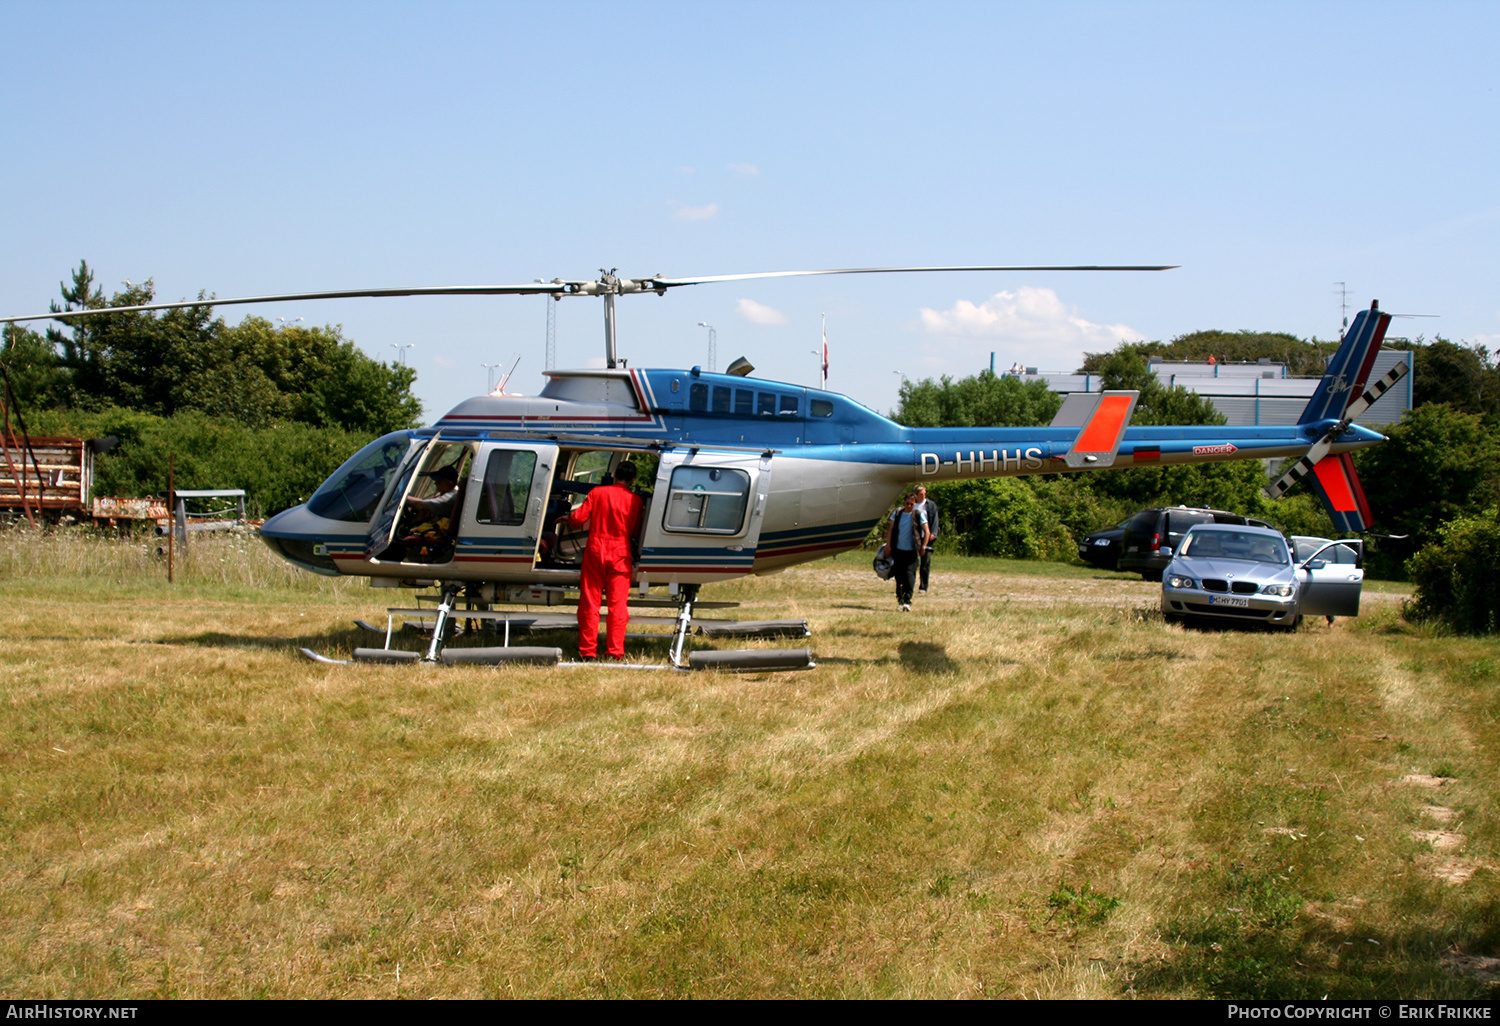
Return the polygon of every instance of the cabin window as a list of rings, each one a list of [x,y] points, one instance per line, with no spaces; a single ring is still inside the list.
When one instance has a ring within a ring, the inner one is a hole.
[[[754,391],[746,389],[735,389],[734,394],[734,411],[736,415],[750,416],[754,413]]]
[[[833,412],[833,405],[830,401],[818,399],[812,399],[810,402],[810,415],[813,417],[819,417],[824,418],[831,417]]]
[[[708,408],[708,385],[700,383],[695,383],[690,386],[689,407],[692,412],[706,412]]]
[[[486,469],[476,519],[479,523],[518,526],[524,523],[537,460],[535,451],[495,450],[490,455]]]
[[[671,479],[669,500],[665,512],[664,525],[667,531],[690,533],[733,535],[741,533],[749,503],[751,488],[750,475],[741,469],[695,466],[682,466],[674,469]]]
[[[776,396],[772,393],[762,392],[758,394],[758,407],[757,411],[759,415],[770,416],[774,416],[776,405]]]
[[[722,413],[726,414],[731,412],[731,389],[724,386],[713,386],[712,409],[714,413]]]
[[[799,406],[798,397],[794,395],[784,395],[780,397],[779,414],[783,416],[796,416],[799,411]]]

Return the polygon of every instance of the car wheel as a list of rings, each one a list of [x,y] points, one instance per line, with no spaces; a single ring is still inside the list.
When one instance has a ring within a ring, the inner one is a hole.
[[[1163,580],[1163,571],[1144,570],[1140,572],[1144,581],[1159,583]]]
[[[1283,625],[1282,629],[1288,633],[1296,633],[1299,628],[1302,617],[1299,614]]]

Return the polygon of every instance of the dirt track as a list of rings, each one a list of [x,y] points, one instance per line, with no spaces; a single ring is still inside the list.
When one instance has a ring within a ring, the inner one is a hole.
[[[930,593],[917,600],[947,606],[981,602],[1010,601],[1048,604],[1083,603],[1155,608],[1160,599],[1161,584],[1104,573],[1085,579],[968,572],[942,573],[940,561],[933,571]],[[826,586],[838,585],[852,598],[885,597],[893,585],[878,581],[870,571],[848,567],[833,567],[825,565],[787,570],[786,579],[809,576]],[[1377,604],[1399,603],[1411,596],[1404,592],[1377,592],[1366,588],[1362,597],[1362,608]]]

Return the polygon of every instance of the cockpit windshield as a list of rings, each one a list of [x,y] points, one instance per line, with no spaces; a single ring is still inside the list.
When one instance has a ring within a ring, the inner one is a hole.
[[[366,523],[373,516],[391,477],[414,442],[408,431],[399,431],[384,436],[362,449],[347,461],[326,481],[320,486],[307,503],[308,510],[318,516],[343,522]]]

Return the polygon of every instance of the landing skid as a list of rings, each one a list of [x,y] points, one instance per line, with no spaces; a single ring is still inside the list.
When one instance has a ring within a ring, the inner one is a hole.
[[[350,665],[354,663],[512,664],[572,667],[600,665],[595,661],[563,661],[561,648],[510,645],[512,627],[525,631],[576,630],[576,615],[502,612],[493,610],[456,610],[460,585],[446,585],[436,608],[388,608],[387,626],[383,629],[362,619],[353,621],[358,628],[385,636],[383,648],[355,648],[352,660],[329,658],[304,647],[298,651],[308,658],[327,665]],[[683,586],[676,617],[644,615],[630,618],[642,626],[673,626],[669,664],[606,662],[611,668],[647,670],[716,670],[761,672],[810,668],[816,666],[810,649],[701,650],[683,654],[688,636],[695,632],[703,638],[774,638],[811,636],[807,620],[755,621],[710,620],[696,619],[698,585]],[[445,647],[458,621],[504,625],[504,645],[478,648]],[[391,648],[398,617],[406,621],[401,628],[431,635],[426,653]],[[626,637],[662,639],[662,634],[631,632]],[[701,603],[708,608],[723,608],[727,603]]]

